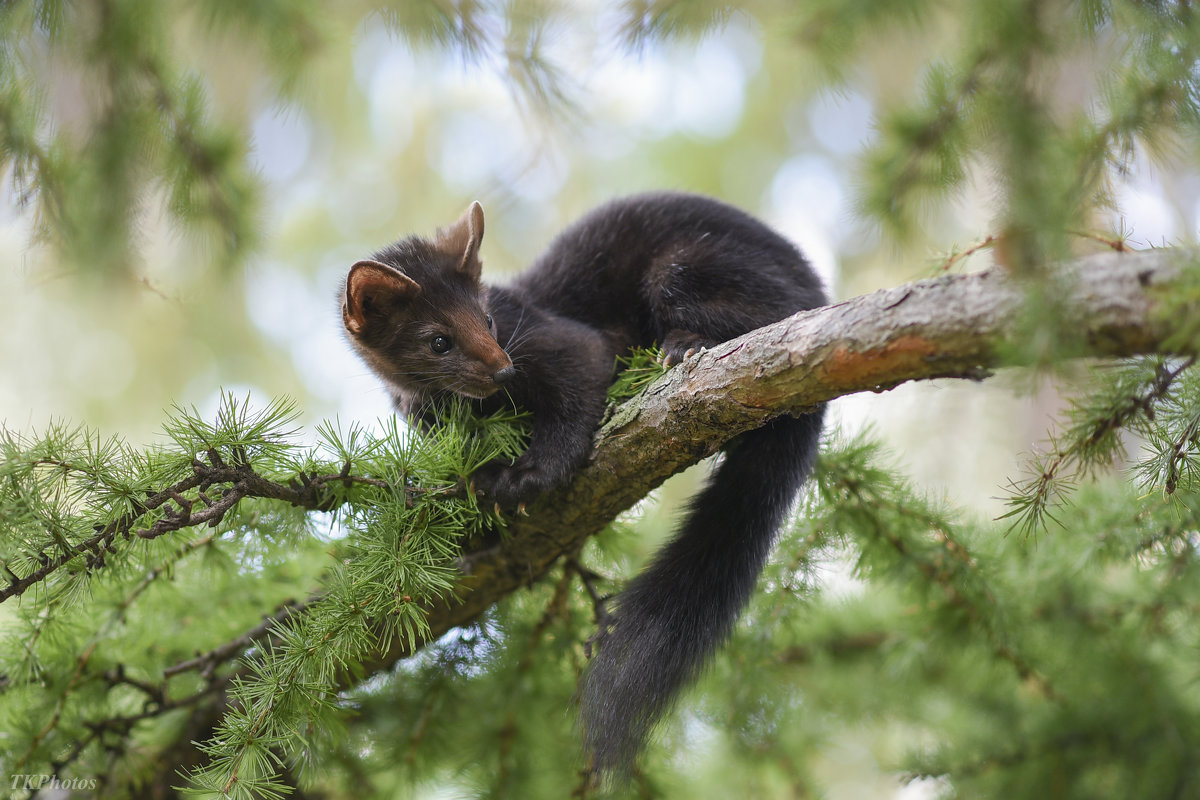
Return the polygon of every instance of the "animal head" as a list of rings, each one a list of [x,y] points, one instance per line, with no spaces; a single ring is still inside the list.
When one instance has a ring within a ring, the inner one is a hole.
[[[475,201],[455,223],[439,230],[433,239],[411,236],[382,250],[373,258],[356,262],[348,271],[342,295],[342,320],[349,339],[373,371],[394,389],[419,394],[451,392],[479,400],[494,393],[515,374],[510,357],[496,341],[494,325],[484,306],[479,251],[485,225],[482,207]]]

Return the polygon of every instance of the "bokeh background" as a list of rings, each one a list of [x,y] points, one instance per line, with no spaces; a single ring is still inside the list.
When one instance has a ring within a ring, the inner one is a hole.
[[[478,198],[488,217],[483,253],[486,276],[501,282],[528,264],[563,225],[608,198],[650,188],[708,193],[760,215],[804,249],[837,300],[939,273],[950,255],[997,233],[998,178],[980,161],[954,196],[923,209],[919,231],[901,239],[862,213],[862,154],[876,141],[876,120],[919,96],[940,53],[953,49],[961,29],[935,10],[877,35],[837,66],[773,5],[726,12],[697,2],[695,14],[640,28],[635,5],[574,0],[561,3],[339,3],[320,10],[305,2],[301,21],[272,40],[217,1],[194,13],[169,3],[170,53],[203,98],[204,118],[244,145],[244,164],[254,179],[253,240],[231,256],[211,237],[178,224],[166,189],[151,182],[138,196],[132,246],[118,265],[98,250],[96,262],[44,235],[44,208],[12,165],[0,175],[0,420],[9,430],[36,431],[64,419],[151,445],[173,404],[213,414],[223,389],[265,404],[282,395],[296,400],[306,432],[324,418],[369,422],[391,413],[387,397],[343,341],[336,301],[347,266],[402,234],[434,231]],[[835,401],[833,421],[847,432],[873,426],[920,489],[990,518],[1002,510],[1004,487],[1058,414],[1068,372],[1043,377],[1005,373],[984,383],[933,381]],[[1143,246],[1193,242],[1200,223],[1200,176],[1184,146],[1168,142],[1151,155],[1137,152],[1114,174],[1112,207],[1092,220],[1093,233]],[[86,58],[75,58],[51,21],[40,21],[17,49],[28,74],[41,76],[42,133],[86,141],[96,103]],[[874,757],[852,733],[829,748],[819,772],[833,796],[925,797],[937,789],[871,771]],[[1086,52],[1066,53],[1047,94],[1084,109],[1098,92],[1096,65],[1115,44],[1100,36]],[[661,490],[662,503],[641,506],[648,528],[666,529],[677,497],[690,491],[695,472]],[[826,574],[833,591],[854,592],[856,583],[833,564]],[[413,8],[438,8],[451,28],[422,25]],[[953,269],[984,269],[993,255],[984,248]],[[1081,235],[1079,252],[1105,247]],[[262,5],[288,20],[284,5]]]

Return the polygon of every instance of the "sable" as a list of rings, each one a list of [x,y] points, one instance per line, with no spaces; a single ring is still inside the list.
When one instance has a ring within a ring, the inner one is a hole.
[[[530,448],[513,463],[491,463],[473,475],[473,483],[500,505],[518,508],[563,485],[587,462],[617,358],[635,346],[661,345],[671,363],[826,301],[818,279],[796,247],[752,216],[715,200],[692,195],[664,193],[635,196],[603,205],[561,233],[538,260],[509,287],[487,287],[480,282],[483,211],[477,202],[433,239],[410,236],[351,266],[342,296],[342,315],[351,344],[389,387],[399,410],[421,425],[433,422],[429,409],[445,393],[466,396],[485,414],[511,402],[532,413]],[[724,461],[697,497],[675,537],[620,595],[595,640],[599,646],[581,689],[581,714],[589,767],[601,772],[626,772],[653,726],[726,637],[748,599],[778,531],[810,471],[820,435],[824,408],[819,406],[798,416],[781,416],[729,443]]]

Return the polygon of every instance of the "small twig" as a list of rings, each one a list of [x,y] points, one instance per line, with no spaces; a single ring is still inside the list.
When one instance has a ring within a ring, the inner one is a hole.
[[[199,670],[201,675],[209,676],[217,665],[237,656],[262,637],[276,625],[301,612],[310,605],[321,598],[315,595],[303,602],[292,600],[286,602],[270,616],[264,617],[263,621],[240,636],[205,653],[185,660],[163,670],[164,680],[186,672]]]
[[[1181,433],[1173,442],[1172,451],[1167,464],[1167,475],[1164,487],[1167,494],[1175,494],[1180,474],[1180,464],[1186,461],[1184,453],[1190,443],[1194,441],[1200,428],[1200,417],[1193,417]]]
[[[612,594],[601,594],[595,585],[601,580],[612,584],[612,579],[602,575],[585,566],[575,555],[566,560],[566,564],[571,568],[580,579],[582,585],[592,601],[595,621],[598,627],[602,627],[606,624],[610,617],[606,609],[607,603],[611,598]]]
[[[1097,233],[1079,230],[1070,230],[1066,232],[1074,236],[1095,241],[1104,245],[1117,252],[1124,253],[1130,252],[1134,249],[1129,246],[1124,238],[1111,239]]]
[[[1003,236],[998,234],[989,234],[984,239],[960,252],[952,253],[940,266],[937,271],[942,273],[947,272],[957,263],[985,249],[991,248],[995,246],[1002,240]]]
[[[153,283],[148,277],[142,276],[138,281],[145,289],[165,300],[177,304],[181,304],[178,298],[172,297]]]
[[[420,497],[468,497],[468,490],[466,480],[461,478],[455,485],[439,487],[426,487],[411,485],[405,485],[404,490],[406,507],[410,509],[414,507],[416,499]]]
[[[947,272],[957,263],[985,249],[990,249],[1002,244],[1005,238],[1004,234],[988,234],[980,241],[959,252],[951,253],[938,268],[937,272],[943,273]],[[1069,230],[1065,232],[1072,236],[1098,242],[1119,253],[1125,253],[1133,251],[1123,238],[1111,239],[1097,233],[1079,230]]]
[[[580,579],[582,585],[592,601],[595,631],[583,644],[585,656],[590,659],[593,654],[594,647],[603,640],[613,625],[613,616],[607,609],[607,605],[613,594],[601,594],[595,584],[602,580],[611,583],[611,580],[589,569],[578,560],[578,550],[575,554],[567,559],[566,564]]]
[[[127,675],[123,664],[119,664],[114,668],[103,673],[103,677],[111,686],[126,685],[137,689],[147,696],[147,705],[153,704],[154,706],[161,707],[167,704],[164,685],[156,685]]]
[[[896,639],[897,635],[891,631],[866,631],[848,635],[823,642],[812,642],[788,647],[778,654],[777,659],[786,664],[800,664],[810,662],[817,653],[828,653],[835,656],[847,655],[876,650]]]

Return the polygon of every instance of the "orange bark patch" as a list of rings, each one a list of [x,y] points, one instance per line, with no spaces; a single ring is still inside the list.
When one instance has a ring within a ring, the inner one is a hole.
[[[940,353],[936,343],[921,336],[905,335],[892,340],[882,347],[864,351],[856,351],[840,345],[819,368],[821,382],[828,386],[856,390],[871,388],[880,385],[891,385],[898,381],[920,377],[928,364]]]

